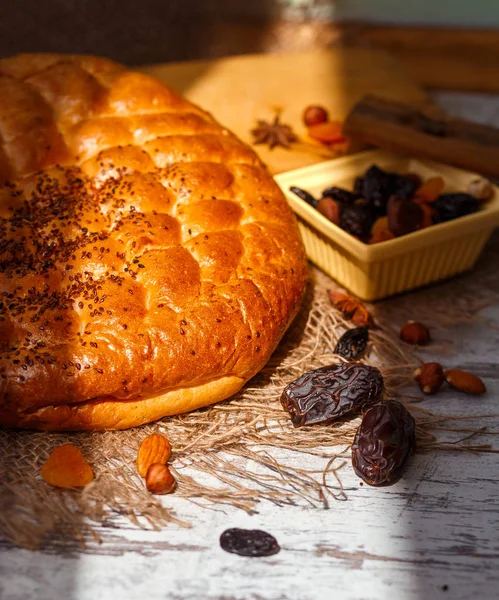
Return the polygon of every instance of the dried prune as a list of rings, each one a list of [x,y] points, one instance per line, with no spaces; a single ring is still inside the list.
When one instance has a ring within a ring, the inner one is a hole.
[[[363,177],[356,179],[354,188],[356,193],[367,199],[372,204],[377,216],[385,216],[387,203],[391,196],[395,195],[403,199],[408,199],[412,198],[419,184],[419,180],[411,174],[407,175],[402,175],[385,171],[376,165],[372,165],[365,173]]]
[[[314,196],[305,190],[294,186],[290,186],[290,191],[309,204],[315,208],[317,207],[318,201]]]
[[[470,214],[478,211],[480,202],[476,198],[466,193],[447,193],[439,196],[435,202],[434,206],[437,212],[436,221],[439,222],[444,222]]]
[[[388,223],[389,229],[398,237],[412,232],[421,229],[424,217],[424,213],[421,206],[410,200],[405,200],[396,196],[393,196],[389,199],[387,209]]]
[[[270,556],[276,554],[280,551],[280,547],[276,539],[270,534],[261,530],[251,530],[236,528],[231,528],[223,532],[220,537],[220,544],[223,550],[242,556],[253,557],[257,557]]]
[[[415,423],[414,419],[407,409],[400,403],[396,401],[388,401],[373,406],[367,410],[363,417],[362,422],[355,436],[352,448],[352,464],[356,474],[369,484],[374,486],[387,485],[395,482],[400,475],[402,467],[415,445]]]
[[[414,197],[414,195],[419,186],[419,182],[416,178],[411,175],[401,175],[393,174],[392,177],[393,177],[394,185],[393,194],[400,198],[408,200]]]
[[[369,204],[350,204],[343,206],[343,210],[341,212],[340,225],[345,231],[362,239],[368,239],[372,225],[375,219],[374,215]]]
[[[320,423],[330,423],[349,413],[376,402],[380,400],[383,390],[383,379],[381,373],[375,367],[353,362],[354,363],[334,364],[316,369],[306,373],[286,386],[281,397],[281,402],[284,408],[290,413],[291,419],[295,427]]]
[[[322,197],[329,197],[334,199],[345,204],[350,204],[354,202],[362,196],[354,192],[351,192],[339,187],[333,186],[324,189],[322,193]]]
[[[386,212],[386,205],[389,198],[394,193],[395,185],[394,179],[391,174],[386,172],[376,165],[372,165],[365,173],[362,178],[357,178],[355,182],[355,191],[370,202],[375,210],[377,216],[383,216]]]
[[[334,353],[339,355],[349,360],[355,359],[361,356],[366,350],[369,339],[369,330],[365,327],[358,327],[346,331],[340,338],[335,346]]]

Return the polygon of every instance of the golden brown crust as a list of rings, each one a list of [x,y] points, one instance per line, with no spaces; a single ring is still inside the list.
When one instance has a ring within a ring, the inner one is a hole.
[[[215,402],[232,394],[264,365],[299,308],[306,277],[306,260],[293,215],[280,190],[254,153],[210,117],[149,76],[131,72],[105,59],[83,56],[25,55],[0,61],[0,176],[5,182],[0,191],[0,425],[49,429],[124,428]]]

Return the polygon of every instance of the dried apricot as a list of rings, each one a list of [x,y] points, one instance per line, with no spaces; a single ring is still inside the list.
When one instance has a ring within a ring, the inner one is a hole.
[[[439,195],[443,192],[445,185],[444,179],[441,177],[434,177],[429,179],[421,186],[415,191],[415,196],[422,201],[427,203],[431,203],[435,201]]]
[[[433,225],[433,219],[436,212],[429,204],[423,203],[420,206],[423,212],[423,218],[421,224],[421,229],[426,228]]]
[[[80,450],[72,444],[64,444],[55,448],[48,457],[41,469],[42,478],[51,485],[62,488],[77,487],[83,487],[87,485],[95,478],[92,469],[83,456]]]
[[[369,241],[369,244],[374,244],[390,240],[395,238],[395,234],[388,229],[383,229],[385,230],[381,230],[377,231],[374,235],[372,235]]]
[[[388,230],[388,218],[387,216],[383,216],[376,219],[372,227],[371,234],[372,236],[376,235],[379,231]]]
[[[342,124],[337,121],[329,121],[308,127],[308,135],[315,140],[325,143],[333,143],[346,141],[342,133]]]

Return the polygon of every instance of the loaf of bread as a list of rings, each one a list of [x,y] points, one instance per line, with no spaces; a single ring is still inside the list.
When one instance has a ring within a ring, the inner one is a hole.
[[[299,308],[306,281],[306,259],[293,214],[276,184],[254,152],[207,114],[154,79],[99,57],[34,54],[0,60],[0,364],[0,426],[51,430],[108,429],[127,428],[217,402],[232,395],[264,366]]]

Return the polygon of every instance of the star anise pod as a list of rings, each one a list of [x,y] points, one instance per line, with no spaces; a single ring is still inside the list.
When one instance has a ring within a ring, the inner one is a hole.
[[[253,144],[267,144],[271,150],[278,145],[288,149],[290,148],[291,143],[296,142],[298,139],[291,126],[283,124],[279,121],[280,117],[278,112],[271,123],[261,119],[257,120],[257,127],[250,131],[254,138]]]

